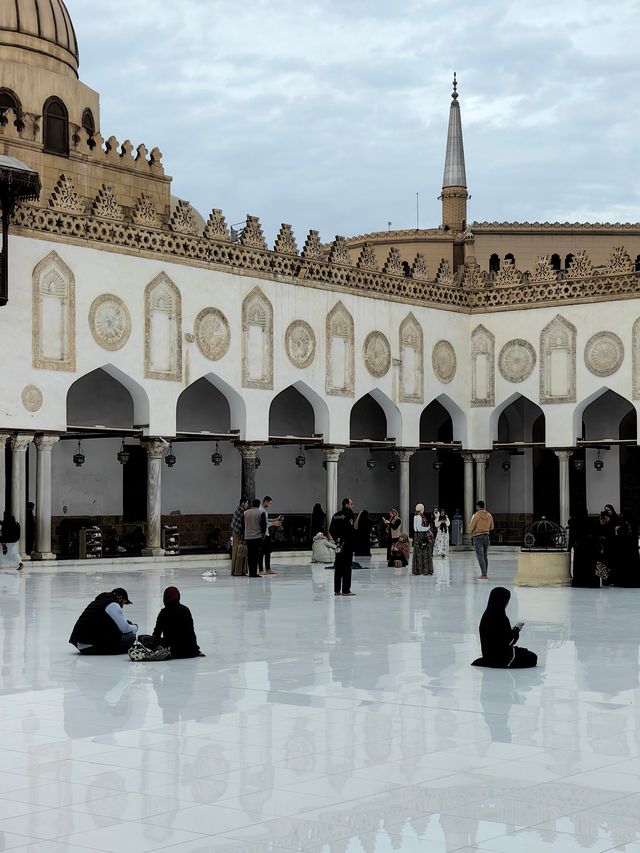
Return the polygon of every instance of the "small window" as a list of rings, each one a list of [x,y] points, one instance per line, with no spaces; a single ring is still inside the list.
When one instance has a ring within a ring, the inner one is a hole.
[[[43,109],[43,124],[44,148],[46,152],[68,156],[69,152],[68,112],[64,104],[60,99],[53,97],[46,102]]]
[[[511,253],[507,253],[504,258],[506,262],[511,262],[512,265],[515,266],[515,258],[513,254]]]
[[[0,123],[4,126],[7,122],[5,115],[6,110],[10,109],[14,111],[16,117],[15,121],[16,125],[20,130],[23,126],[22,117],[22,108],[19,100],[13,91],[5,88],[0,88]]]
[[[495,253],[490,256],[489,263],[489,272],[498,272],[500,269],[500,257]]]
[[[403,273],[405,277],[411,277],[411,269],[409,264],[406,260],[402,262]]]
[[[82,126],[84,130],[86,130],[89,136],[94,136],[96,128],[95,125],[95,121],[91,110],[87,108],[83,111],[82,118]]]
[[[573,262],[574,256],[572,253],[570,253],[566,255],[565,262],[565,269],[568,270]]]
[[[550,260],[552,269],[559,271],[561,268],[561,260],[559,254],[553,253]]]
[[[639,255],[635,257],[634,268],[636,272],[640,272],[640,255]]]

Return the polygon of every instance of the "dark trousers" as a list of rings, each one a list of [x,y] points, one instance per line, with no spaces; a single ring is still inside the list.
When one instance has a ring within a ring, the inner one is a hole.
[[[334,593],[340,593],[345,594],[350,593],[351,589],[352,566],[353,556],[353,551],[347,551],[343,549],[340,553],[336,555],[334,566]]]
[[[246,539],[248,568],[250,577],[258,577],[258,566],[262,544],[262,539]]]
[[[480,534],[473,537],[473,542],[478,563],[482,576],[487,576],[488,570],[488,552],[490,540],[489,534]]]
[[[79,650],[80,654],[85,655],[96,655],[119,654],[127,653],[129,649],[134,643],[136,639],[136,635],[133,631],[122,635],[118,647],[107,650],[99,646],[91,646],[85,649]]]
[[[267,572],[271,571],[270,559],[272,548],[271,540],[269,536],[266,536],[262,541],[262,545],[259,557],[259,571],[266,569]]]

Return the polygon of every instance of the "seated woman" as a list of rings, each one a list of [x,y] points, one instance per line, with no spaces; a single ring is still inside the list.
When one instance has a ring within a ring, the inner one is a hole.
[[[391,550],[391,556],[388,562],[388,567],[406,567],[408,564],[410,553],[410,542],[409,537],[403,533],[395,540]]]
[[[505,611],[511,595],[508,589],[501,587],[496,587],[491,591],[486,609],[481,619],[479,628],[482,653],[482,657],[473,661],[472,665],[496,668],[522,668],[535,667],[537,663],[537,655],[529,650],[516,646],[523,623],[519,623],[512,628]]]
[[[198,645],[191,613],[189,609],[180,603],[180,591],[175,587],[168,587],[164,592],[163,599],[164,607],[158,615],[153,634],[153,646],[161,645],[170,648],[172,658],[186,658],[204,656]]]
[[[336,553],[336,547],[335,543],[328,540],[322,531],[315,534],[312,544],[312,562],[328,564],[334,564]]]

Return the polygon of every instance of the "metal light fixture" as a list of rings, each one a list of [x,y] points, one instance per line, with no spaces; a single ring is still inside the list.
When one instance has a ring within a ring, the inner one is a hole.
[[[173,454],[172,445],[171,441],[169,444],[168,451],[165,457],[165,462],[170,469],[175,466],[177,460],[175,455]]]
[[[585,462],[583,458],[579,457],[573,459],[573,465],[575,470],[580,471],[584,470],[585,464]]]
[[[304,454],[303,447],[300,445],[298,454],[295,459],[295,463],[299,469],[303,468],[306,462],[306,458]]]
[[[504,461],[502,463],[502,469],[505,473],[506,472],[510,471],[511,467],[511,463],[510,460],[508,452],[507,454],[506,452]]]
[[[397,469],[397,462],[393,460],[392,460],[388,462],[387,466],[388,470],[392,473],[396,471]]]
[[[595,469],[595,470],[599,472],[603,470],[604,466],[604,462],[601,458],[600,451],[599,449],[597,453],[597,458],[594,460],[593,465]]]
[[[85,456],[82,451],[81,443],[82,442],[78,441],[76,452],[73,456],[73,461],[76,467],[81,467],[85,462]]]
[[[221,464],[223,460],[223,456],[220,450],[218,441],[216,445],[214,453],[211,456],[211,460],[213,464],[217,467]]]
[[[367,460],[366,459],[366,464],[368,469],[371,470],[375,469],[377,463],[373,456],[371,449],[370,448],[369,456]]]
[[[120,451],[117,454],[117,459],[121,465],[125,465],[129,461],[130,457],[130,451],[126,449],[123,438]]]

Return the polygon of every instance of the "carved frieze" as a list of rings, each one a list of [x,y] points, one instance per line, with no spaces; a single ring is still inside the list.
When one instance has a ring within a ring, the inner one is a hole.
[[[620,368],[624,358],[624,347],[621,339],[614,332],[604,331],[591,336],[585,347],[584,356],[585,363],[589,371],[593,374],[600,377],[610,376]]]
[[[363,345],[363,356],[366,368],[371,375],[377,378],[381,378],[387,374],[391,365],[391,350],[389,342],[385,335],[379,331],[374,331],[367,335]]]
[[[501,349],[498,360],[498,369],[505,380],[515,383],[519,383],[526,380],[534,370],[536,362],[536,354],[532,344],[522,339],[513,339],[506,343]]]
[[[432,353],[432,365],[434,373],[438,380],[444,384],[450,383],[455,376],[457,368],[457,361],[455,351],[450,342],[446,340],[440,340],[434,346]]]
[[[326,393],[335,396],[353,396],[354,392],[355,360],[354,351],[354,325],[352,316],[340,301],[327,316],[326,323]]]
[[[209,307],[201,310],[195,321],[194,328],[194,337],[198,347],[203,356],[210,360],[215,361],[225,356],[229,349],[231,337],[229,324],[225,315],[218,308]]]
[[[72,213],[84,213],[86,205],[84,200],[80,198],[76,190],[73,180],[68,176],[61,174],[51,195],[49,201],[49,205],[56,210]]]
[[[146,192],[142,192],[136,203],[132,213],[133,222],[140,226],[159,227],[161,224],[161,220],[153,202],[151,195]]]
[[[278,234],[274,247],[274,251],[281,254],[296,256],[298,255],[298,249],[291,225],[283,223]]]
[[[33,368],[38,369],[75,372],[76,357],[75,279],[70,269],[55,251],[51,251],[34,269],[32,279],[33,316],[32,321],[32,348]]]
[[[115,196],[113,187],[103,184],[93,203],[93,213],[96,217],[118,221],[124,221],[124,213],[122,208],[117,202]]]
[[[170,278],[163,272],[150,282],[145,289],[145,361],[144,366],[146,378],[174,381],[182,381],[182,311],[180,291]]]
[[[242,307],[242,383],[243,387],[267,390],[273,388],[273,309],[271,303],[259,287],[255,287],[244,300]]]
[[[312,363],[315,356],[316,344],[316,339],[312,328],[307,322],[300,320],[295,320],[288,327],[285,334],[285,348],[288,358],[295,367],[302,369],[307,367]]]
[[[131,330],[131,320],[129,312],[124,302],[117,296],[113,294],[103,294],[95,299],[90,308],[89,315],[89,326],[94,339],[103,349],[113,351],[121,349],[128,341]]]

